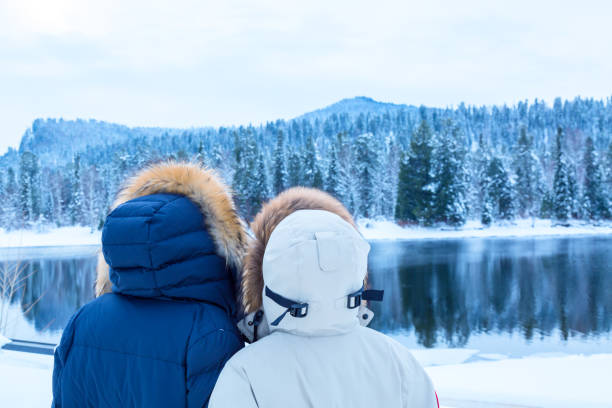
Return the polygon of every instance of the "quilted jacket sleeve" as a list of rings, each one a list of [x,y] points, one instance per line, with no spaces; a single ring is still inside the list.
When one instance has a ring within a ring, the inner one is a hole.
[[[190,408],[199,408],[208,406],[208,402],[218,377],[225,364],[230,358],[234,354],[244,346],[236,333],[230,330],[218,329],[192,341],[189,347],[187,354],[186,374],[187,376],[187,406]]]
[[[62,372],[66,364],[69,353],[72,346],[77,318],[82,309],[74,314],[64,330],[59,344],[56,348],[54,354],[54,366],[52,378],[52,390],[53,398],[51,406],[53,408],[62,408],[62,402],[61,388],[62,384]]]

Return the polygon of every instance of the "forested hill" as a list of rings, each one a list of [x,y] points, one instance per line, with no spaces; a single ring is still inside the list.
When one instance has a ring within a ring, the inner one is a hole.
[[[164,135],[179,135],[182,131],[175,129],[137,127],[132,128],[122,125],[93,120],[80,120],[70,121],[50,119],[38,119],[33,122],[31,129],[27,129],[22,138],[19,149],[20,152],[28,151],[36,154],[43,163],[48,162],[64,163],[72,160],[75,154],[85,151],[89,148],[99,150],[107,146],[125,142],[132,138],[152,138]]]
[[[19,228],[43,225],[101,225],[120,183],[130,174],[148,163],[166,159],[195,160],[217,169],[234,189],[241,212],[247,218],[252,217],[262,202],[288,186],[301,185],[323,188],[341,199],[357,217],[383,217],[429,225],[441,223],[460,225],[468,218],[479,218],[486,222],[532,216],[555,217],[561,224],[571,218],[598,219],[610,217],[610,195],[612,191],[612,100],[576,99],[569,101],[555,100],[552,106],[539,101],[521,102],[514,106],[430,108],[378,102],[365,97],[344,100],[291,120],[279,120],[256,126],[179,129],[131,127],[92,120],[37,119],[25,133],[18,151],[10,150],[0,160],[0,228]]]
[[[323,121],[333,114],[338,115],[347,114],[351,117],[356,117],[361,114],[373,116],[387,114],[394,114],[401,111],[414,113],[418,111],[418,107],[399,104],[388,103],[376,101],[371,98],[363,96],[345,99],[326,107],[304,114],[295,119],[300,120],[304,119],[311,120],[319,119]]]

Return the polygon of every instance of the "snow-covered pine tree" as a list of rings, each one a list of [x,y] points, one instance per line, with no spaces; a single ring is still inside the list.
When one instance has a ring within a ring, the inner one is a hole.
[[[325,191],[326,191],[333,196],[341,200],[340,177],[340,172],[336,147],[332,145],[330,153],[330,157],[325,184]]]
[[[557,130],[554,164],[555,168],[554,173],[552,197],[553,207],[552,211],[555,222],[559,224],[566,224],[571,215],[573,198],[571,193],[568,166],[562,146],[563,131],[560,126]]]
[[[8,230],[11,230],[23,227],[23,218],[20,210],[19,201],[19,190],[17,184],[15,172],[13,168],[9,167],[6,173],[6,179],[4,185],[4,197],[3,201],[0,205],[2,205],[3,209],[2,227]]]
[[[202,166],[206,165],[206,157],[204,149],[203,142],[202,138],[200,138],[197,151],[195,158],[196,162]]]
[[[269,199],[269,195],[268,178],[265,166],[264,154],[260,153],[257,156],[256,165],[254,170],[253,176],[250,180],[252,184],[251,188],[249,189],[251,193],[249,199],[251,203],[250,214],[250,218],[254,217],[261,207],[264,202]]]
[[[246,144],[241,159],[244,172],[244,181],[243,214],[247,219],[251,219],[257,212],[263,202],[267,199],[269,194],[268,185],[268,180],[263,153],[260,152],[257,142],[249,130],[247,134]]]
[[[72,177],[70,181],[70,191],[69,214],[71,225],[83,225],[83,204],[84,198],[81,183],[82,172],[81,165],[81,157],[78,153],[74,158],[72,165]]]
[[[305,184],[302,181],[303,174],[302,171],[302,161],[300,153],[292,149],[291,149],[289,154],[288,175],[288,187],[301,186]]]
[[[7,196],[5,188],[5,171],[4,169],[0,169],[0,198],[1,196],[3,202],[7,200]],[[0,204],[0,228],[2,228],[4,219],[5,204],[1,203]]]
[[[94,166],[82,166],[81,175],[81,188],[83,200],[82,211],[83,225],[88,226],[93,230],[102,226],[105,215],[105,203],[104,196],[98,192],[102,188],[98,171]]]
[[[459,130],[450,120],[444,125],[440,136],[436,142],[433,158],[433,169],[435,184],[433,207],[433,221],[456,226],[464,225],[466,218],[465,193],[466,186],[465,181],[464,164],[465,152],[461,144]]]
[[[232,172],[232,162],[225,159],[228,157],[228,152],[220,144],[214,145],[210,159],[210,166],[218,172],[225,179],[229,179],[229,176]]]
[[[338,183],[339,195],[338,199],[345,205],[351,214],[355,215],[357,210],[356,206],[355,191],[355,187],[356,183],[355,178],[352,173],[352,164],[354,161],[352,147],[346,134],[341,132],[336,135],[336,139],[334,144],[338,159],[338,168],[339,172]],[[342,117],[346,119],[346,115]]]
[[[553,218],[553,209],[554,205],[553,194],[551,190],[545,190],[543,194],[539,211],[539,216],[543,218]]]
[[[528,135],[526,127],[523,126],[520,131],[514,158],[514,165],[516,177],[517,208],[520,217],[532,217],[532,225],[541,207],[542,191],[541,181],[542,179],[542,172],[538,157],[535,154],[533,148],[533,138]]]
[[[315,167],[312,185],[313,188],[322,189],[323,189],[324,185],[324,181],[323,174],[321,168],[321,166],[318,162]]]
[[[433,134],[427,122],[423,120],[413,135],[410,144],[410,148],[400,168],[398,184],[398,196],[396,208],[396,220],[403,222],[409,221],[416,222],[421,222],[426,225],[430,225],[433,220],[432,214],[433,192],[435,188],[432,172]]]
[[[302,181],[304,185],[308,187],[321,188],[323,187],[323,176],[320,167],[319,158],[316,145],[312,136],[308,136],[304,150],[302,172]]]
[[[481,215],[480,219],[481,223],[485,226],[490,226],[493,221],[493,216],[492,201],[491,197],[487,194],[486,198],[482,204]]]
[[[610,218],[610,206],[605,192],[601,168],[599,164],[592,137],[588,136],[586,140],[583,161],[584,173],[583,206],[583,212],[586,218],[596,220],[604,218]]]
[[[357,191],[359,203],[358,210],[358,215],[367,218],[374,216],[376,212],[375,199],[376,190],[375,176],[379,169],[379,158],[377,152],[374,148],[374,142],[372,133],[363,133],[356,137],[354,148],[356,157],[360,158],[355,163],[355,175],[357,183]]]
[[[607,186],[606,188],[608,201],[612,204],[612,139],[608,146],[608,150],[606,155],[605,166],[605,178]]]
[[[248,159],[246,152],[246,144],[242,132],[235,131],[233,132],[234,144],[233,156],[234,160],[234,172],[232,178],[232,189],[234,193],[234,199],[239,212],[244,216],[247,212],[247,200],[246,195],[247,189]]]
[[[394,212],[397,199],[398,174],[399,170],[399,148],[392,133],[385,139],[382,151],[380,155],[381,159],[381,168],[378,173],[379,185],[377,203],[378,213],[386,218],[390,219],[394,217]]]
[[[412,203],[407,193],[411,187],[411,181],[409,163],[409,156],[408,152],[402,152],[401,154],[399,166],[397,196],[394,216],[396,220],[401,222],[412,221],[418,221],[412,212]]]
[[[488,165],[487,178],[488,184],[486,191],[488,196],[486,205],[490,205],[492,210],[492,218],[495,220],[512,220],[514,217],[514,209],[512,185],[510,180],[510,176],[503,161],[500,157],[493,156]]]
[[[578,185],[576,165],[568,161],[568,181],[569,191],[571,199],[571,207],[570,214],[572,218],[581,218],[582,214],[582,209],[579,201],[580,197],[579,185]]]
[[[479,216],[483,225],[489,226],[493,220],[493,204],[487,188],[490,184],[488,173],[488,169],[491,156],[489,147],[484,135],[480,132],[478,140],[478,149],[470,155],[473,161],[471,164],[471,191],[472,189],[470,204],[478,208],[472,209],[472,214]]]
[[[20,198],[21,209],[23,220],[27,223],[33,223],[37,221],[41,211],[41,199],[39,177],[39,168],[38,159],[36,155],[28,151],[23,151],[20,156],[19,178]]]
[[[41,214],[40,219],[42,225],[49,223],[53,219],[55,211],[53,199],[51,190],[47,188],[41,188]]]
[[[282,130],[277,131],[276,146],[273,155],[273,180],[272,185],[273,193],[277,195],[286,189],[288,181],[288,177],[286,165],[284,134]]]
[[[2,168],[0,168],[0,196],[4,202],[7,200],[6,188],[5,181],[5,174],[6,170]],[[5,204],[5,203],[0,202],[0,228],[2,228],[2,223],[4,218]]]

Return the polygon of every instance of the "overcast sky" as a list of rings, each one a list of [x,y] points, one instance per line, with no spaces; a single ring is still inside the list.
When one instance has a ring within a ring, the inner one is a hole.
[[[290,118],[350,96],[364,95],[388,102],[435,106],[512,103],[522,99],[586,96],[604,98],[612,95],[612,1],[422,1],[288,1],[207,1],[51,0],[0,0],[0,154],[9,146],[17,146],[25,129],[38,117],[91,118],[127,124],[185,127],[212,125],[258,123],[279,118]]]

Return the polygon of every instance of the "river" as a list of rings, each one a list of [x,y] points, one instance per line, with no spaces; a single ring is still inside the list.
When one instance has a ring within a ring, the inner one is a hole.
[[[483,352],[517,356],[542,352],[598,353],[612,351],[612,235],[581,237],[499,238],[474,238],[441,240],[373,241],[369,264],[369,281],[372,287],[385,290],[384,303],[370,305],[376,315],[371,327],[389,334],[411,348],[475,348]],[[4,309],[2,319],[8,337],[32,340],[57,342],[64,326],[73,312],[93,297],[97,247],[76,247],[0,249],[0,263],[5,270],[20,270],[24,280],[11,302],[2,299]]]

